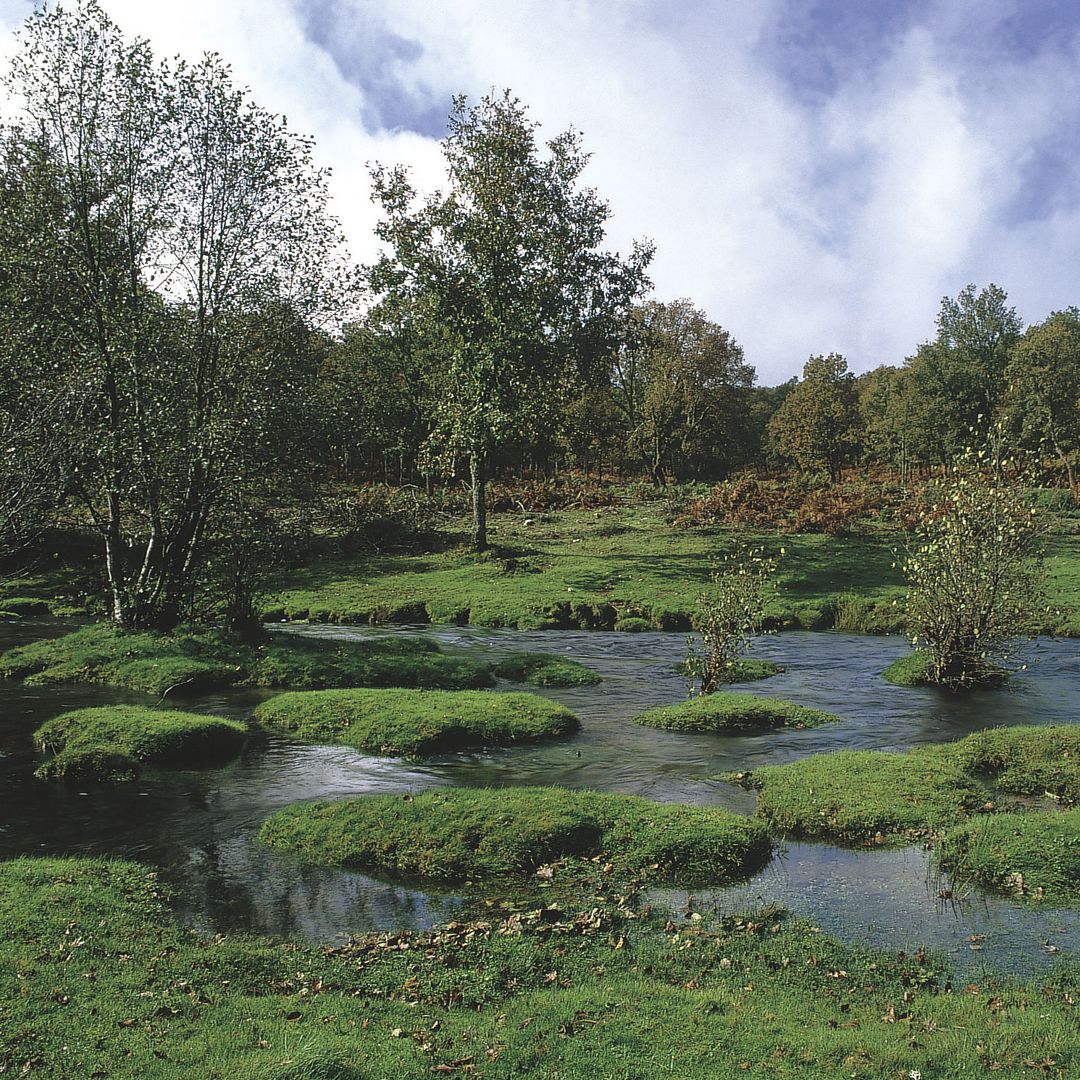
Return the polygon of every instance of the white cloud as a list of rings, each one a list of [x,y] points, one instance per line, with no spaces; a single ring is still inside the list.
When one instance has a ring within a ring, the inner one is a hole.
[[[769,45],[791,0],[691,0],[675,5],[647,0],[323,0],[242,0],[177,3],[103,0],[103,5],[128,33],[148,36],[159,54],[220,52],[261,105],[287,114],[294,129],[315,135],[319,159],[333,167],[334,201],[359,258],[373,251],[366,162],[374,160],[410,163],[421,187],[435,185],[440,174],[437,142],[414,132],[369,130],[373,93],[303,33],[311,17],[333,18],[331,45],[364,69],[373,35],[390,33],[419,45],[418,55],[399,57],[385,74],[398,82],[403,100],[448,109],[450,94],[510,86],[550,135],[573,124],[594,154],[587,178],[613,206],[609,243],[625,251],[633,237],[650,236],[658,245],[653,274],[660,297],[689,296],[740,340],[765,383],[796,373],[810,353],[841,351],[858,371],[882,362],[898,362],[931,333],[939,299],[971,282],[998,281],[1030,321],[1080,298],[1080,212],[1071,194],[1041,213],[1015,214],[1041,146],[1072,129],[1065,155],[1073,172],[1080,131],[1080,66],[1075,34],[1024,52],[994,38],[997,21],[1027,10],[1008,0],[936,4],[869,52],[841,56],[839,83],[816,98],[792,82]],[[0,0],[0,25],[14,27],[30,6],[15,0]],[[820,58],[809,50],[801,58],[812,74]]]

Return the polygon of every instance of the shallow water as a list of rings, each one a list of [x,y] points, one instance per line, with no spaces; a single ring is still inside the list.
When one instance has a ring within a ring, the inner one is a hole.
[[[995,724],[1073,722],[1080,688],[1080,646],[1068,640],[1044,640],[1026,646],[1031,669],[1016,676],[1010,688],[955,699],[935,691],[894,688],[880,678],[881,671],[908,648],[902,639],[827,633],[789,633],[759,640],[754,655],[784,664],[784,674],[752,685],[754,692],[789,699],[837,713],[844,722],[806,731],[746,736],[689,735],[653,730],[628,722],[641,709],[683,700],[686,684],[673,670],[686,651],[683,635],[560,631],[530,632],[463,627],[374,629],[302,625],[276,631],[345,640],[385,633],[429,633],[451,651],[486,659],[522,650],[564,653],[595,668],[605,677],[599,687],[541,691],[573,708],[583,721],[582,733],[567,741],[479,753],[448,755],[418,764],[364,755],[344,747],[302,747],[273,737],[249,746],[241,758],[225,767],[195,771],[148,771],[135,784],[79,787],[36,780],[30,734],[41,721],[68,708],[122,700],[148,703],[145,696],[81,687],[37,691],[0,680],[0,854],[110,854],[141,859],[159,866],[176,893],[178,915],[192,925],[224,931],[247,930],[328,942],[352,931],[428,926],[453,916],[461,898],[375,880],[368,875],[308,866],[264,850],[253,838],[264,816],[289,802],[448,785],[563,784],[640,794],[657,800],[719,805],[750,814],[755,796],[718,779],[718,774],[837,749],[901,749],[952,739]],[[985,966],[1004,971],[1029,971],[1080,945],[1080,912],[1030,909],[977,891],[945,904],[927,854],[918,848],[852,852],[823,844],[789,843],[782,857],[744,886],[700,892],[692,901],[701,910],[738,910],[777,901],[841,938],[911,951],[925,945],[948,953],[959,972]],[[184,707],[242,717],[266,694],[236,692],[185,701]],[[0,647],[57,631],[58,627],[0,626]],[[658,899],[684,906],[685,893],[657,892]]]

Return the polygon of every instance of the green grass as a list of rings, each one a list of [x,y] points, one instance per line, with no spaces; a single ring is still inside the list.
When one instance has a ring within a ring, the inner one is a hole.
[[[0,619],[17,619],[46,616],[51,612],[47,601],[36,598],[0,593]]]
[[[0,864],[0,1061],[5,1075],[77,1080],[101,1076],[123,1080],[356,1080],[474,1074],[492,1080],[514,1077],[723,1080],[729,1077],[811,1078],[826,1077],[887,1078],[1075,1075],[1080,1067],[1075,968],[1041,976],[1031,987],[982,979],[954,989],[935,959],[847,947],[778,912],[667,925],[629,916],[599,897],[587,909],[504,914],[432,932],[368,936],[332,950],[230,935],[205,944],[174,926],[153,873],[135,864],[86,859],[22,859]]]
[[[844,751],[815,755],[787,765],[765,767],[732,777],[759,790],[757,813],[773,827],[797,835],[855,841],[921,836],[960,823],[976,812],[995,812],[1007,805],[1002,796],[1050,792],[1065,805],[1080,800],[1080,725],[1050,727],[1010,727],[980,732],[953,743],[922,747],[908,753]]]
[[[204,691],[211,687],[235,686],[312,688],[364,686],[475,688],[493,684],[489,668],[476,662],[442,655],[434,642],[411,638],[390,638],[350,643],[322,642],[275,634],[263,645],[247,645],[214,630],[182,630],[170,635],[122,632],[108,624],[96,624],[59,638],[42,640],[6,651],[0,658],[0,676],[22,678],[28,685],[49,686],[70,682],[98,683],[165,696]]]
[[[781,728],[808,728],[840,720],[835,715],[801,705],[746,693],[716,692],[673,705],[648,710],[634,717],[634,721],[650,727],[689,732],[743,732],[766,731]]]
[[[613,871],[694,885],[725,882],[743,876],[765,864],[771,853],[771,843],[762,825],[723,809],[654,803],[638,797],[583,790],[513,786],[505,789],[457,788],[425,792],[414,796],[369,796],[341,802],[300,804],[283,809],[265,821],[260,836],[266,843],[320,863],[364,867],[385,873],[445,881],[458,881],[528,873],[563,857],[596,857],[611,862]]]
[[[253,714],[259,722],[286,732],[303,741],[349,745],[368,753],[417,757],[488,745],[510,745],[567,735],[579,729],[578,719],[565,707],[533,694],[401,689],[355,689],[285,693],[259,705]]]
[[[905,687],[924,687],[942,685],[933,681],[930,654],[923,650],[917,650],[908,655],[901,657],[888,666],[883,673],[883,678],[892,684]],[[965,685],[964,689],[983,688],[1000,686],[1008,681],[1008,671],[991,663],[980,664],[977,674],[972,675],[973,680]]]
[[[582,664],[564,657],[542,654],[518,653],[502,659],[493,669],[496,676],[512,681],[540,687],[568,688],[595,685],[603,680],[598,673]]]
[[[771,626],[814,628],[862,622],[861,628],[881,631],[899,628],[902,579],[894,565],[893,540],[874,536],[838,539],[817,535],[772,537],[719,528],[683,528],[669,524],[655,504],[541,514],[530,527],[522,526],[520,514],[492,515],[494,551],[479,556],[458,547],[441,553],[326,560],[281,575],[266,606],[266,616],[329,622],[385,621],[404,604],[433,621],[522,628],[653,629],[687,630],[699,595],[721,555],[746,544],[786,550],[781,562],[779,599],[769,612]]]
[[[246,725],[233,720],[169,710],[155,710],[139,706],[114,705],[71,711],[49,720],[33,733],[38,749],[51,756],[38,769],[36,774],[46,778],[75,779],[132,779],[138,774],[142,765],[182,766],[226,760],[238,753],[247,735]]]
[[[1047,901],[1051,903],[1074,903],[1080,899],[1080,808],[1056,813],[1010,813],[981,817],[950,830],[937,844],[936,854],[942,866],[958,879],[967,880],[1032,901]]]

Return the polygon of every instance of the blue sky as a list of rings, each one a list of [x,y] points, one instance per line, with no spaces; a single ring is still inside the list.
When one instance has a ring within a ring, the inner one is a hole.
[[[511,87],[548,134],[576,126],[593,156],[587,178],[612,205],[609,245],[625,250],[634,237],[650,237],[658,246],[652,274],[659,299],[687,296],[735,335],[767,384],[797,373],[810,353],[842,351],[856,371],[901,360],[932,334],[939,300],[971,283],[998,282],[1029,323],[1080,300],[1080,5],[1071,0],[303,0],[189,0],[185,3],[103,0],[103,5],[129,33],[146,35],[161,53],[220,51],[261,104],[288,115],[293,127],[316,136],[321,160],[333,168],[335,203],[358,259],[373,254],[366,162],[408,163],[422,188],[439,184],[438,142],[452,95]],[[14,28],[32,7],[23,0],[0,0],[0,27]]]

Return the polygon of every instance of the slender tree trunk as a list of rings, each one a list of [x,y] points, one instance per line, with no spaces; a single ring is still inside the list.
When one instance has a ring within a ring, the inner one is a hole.
[[[473,520],[473,549],[477,552],[484,552],[488,546],[487,537],[486,478],[486,464],[483,451],[470,454],[470,468]]]

